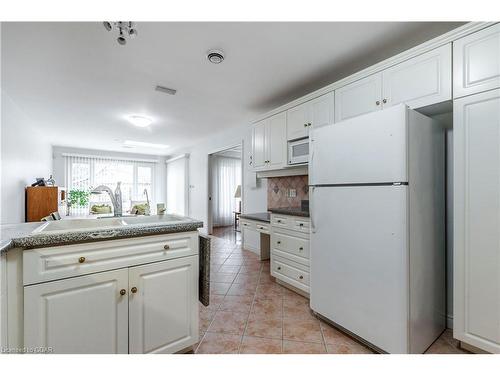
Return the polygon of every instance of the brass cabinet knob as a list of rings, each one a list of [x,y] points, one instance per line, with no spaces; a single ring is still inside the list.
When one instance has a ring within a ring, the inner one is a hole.
[[[79,263],[84,263],[86,259],[85,257],[80,257],[78,260]]]
[[[300,278],[298,279],[301,279],[302,281],[303,277],[302,275],[298,277]]]
[[[137,293],[137,287],[132,287],[131,290],[132,293]]]
[[[376,104],[377,106],[380,105],[380,101],[376,101]]]
[[[170,247],[167,243],[165,246],[164,244],[164,249],[167,250],[171,249],[170,248]]]
[[[383,99],[383,101],[382,101],[384,104],[387,103],[387,99]]]
[[[122,295],[122,296],[126,294],[126,290],[125,289],[121,289],[120,291],[120,295]]]

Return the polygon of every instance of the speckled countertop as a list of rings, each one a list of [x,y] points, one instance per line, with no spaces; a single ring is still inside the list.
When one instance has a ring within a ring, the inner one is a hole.
[[[305,217],[309,217],[310,215],[309,210],[305,210],[299,207],[295,208],[287,207],[283,207],[285,208],[272,208],[268,210],[272,213],[286,215],[298,216]]]
[[[254,220],[259,221],[270,223],[270,213],[268,212],[264,212],[262,213],[257,213],[241,214],[240,217],[242,219]]]
[[[203,227],[203,222],[185,217],[172,217],[171,221],[167,215],[157,221],[145,223],[138,223],[123,225],[110,225],[99,228],[74,229],[51,231],[39,231],[41,227],[48,224],[42,222],[0,225],[0,230],[1,234],[0,241],[0,253],[6,252],[10,249],[19,247],[24,248],[42,247],[52,245],[61,245],[85,242],[134,237],[182,232],[193,231]]]

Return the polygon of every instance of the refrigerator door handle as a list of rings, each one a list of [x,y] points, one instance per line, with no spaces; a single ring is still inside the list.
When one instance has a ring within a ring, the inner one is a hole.
[[[314,222],[314,202],[313,193],[315,188],[314,186],[310,186],[309,198],[310,200],[310,215],[311,229],[311,233],[316,233],[316,228]]]

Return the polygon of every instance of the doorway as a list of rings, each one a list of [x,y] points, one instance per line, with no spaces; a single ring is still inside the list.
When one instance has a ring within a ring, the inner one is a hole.
[[[241,235],[239,219],[241,212],[242,186],[242,144],[238,144],[210,154],[208,156],[208,226],[207,230],[209,234],[237,243],[241,243]]]

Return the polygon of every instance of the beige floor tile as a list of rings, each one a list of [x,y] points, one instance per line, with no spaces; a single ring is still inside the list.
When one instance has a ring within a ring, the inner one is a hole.
[[[206,331],[211,332],[242,335],[248,318],[248,314],[239,312],[230,311],[226,311],[218,310],[211,324]]]
[[[276,339],[264,338],[256,337],[244,336],[241,344],[240,351],[241,354],[281,354],[282,339]]]
[[[282,301],[279,297],[275,299],[256,299],[252,307],[251,314],[257,316],[264,318],[271,319],[282,319]]]
[[[343,340],[345,341],[340,341],[334,344],[327,344],[327,352],[331,354],[375,354],[371,350],[361,344],[351,340]]]
[[[234,354],[238,353],[239,348],[241,340],[241,335],[234,335],[215,333],[207,332],[201,342],[196,351],[197,354]]]
[[[312,311],[307,304],[297,305],[288,306],[286,302],[284,302],[283,312],[283,316],[284,320],[297,321],[317,321],[318,319],[314,316]]]
[[[231,286],[231,283],[211,282],[210,285],[210,290],[211,294],[225,295],[227,293]]]
[[[258,283],[259,279],[259,274],[245,274],[239,273],[234,280],[234,283],[244,283],[251,284],[257,286],[256,284]]]
[[[238,296],[238,295],[232,296],[234,295],[226,295],[220,307],[221,310],[227,310],[247,313],[248,314],[252,305],[253,300],[253,296],[249,295]]]
[[[249,296],[249,295],[253,296],[255,293],[255,287],[254,285],[240,284],[232,284],[227,293],[229,295],[244,295]]]
[[[219,308],[221,304],[224,299],[224,295],[212,294],[211,293],[209,300],[209,306],[206,307],[209,309],[215,310]]]
[[[323,340],[320,327],[319,322],[315,321],[283,321],[283,339],[295,341],[310,342],[322,343]]]
[[[324,343],[317,343],[301,342],[295,341],[283,340],[283,353],[290,354],[322,354],[326,353],[326,349]]]
[[[199,313],[199,320],[200,330],[205,331],[207,330],[211,323],[216,313],[216,310],[209,309],[205,308],[200,308]]]
[[[238,273],[241,267],[237,265],[223,265],[218,268],[218,272],[225,273]]]
[[[243,261],[244,262],[242,258],[228,258],[224,263],[224,265],[236,266],[240,266],[243,265]]]
[[[282,319],[274,319],[259,317],[261,316],[250,315],[247,325],[245,333],[246,336],[262,337],[269,338],[282,338]]]
[[[211,282],[215,282],[232,283],[235,279],[237,275],[236,273],[228,273],[216,272],[212,272],[210,276],[210,280]]]

